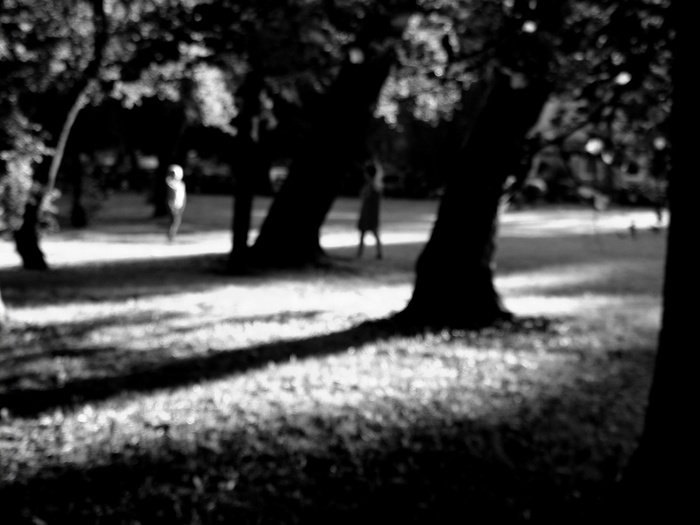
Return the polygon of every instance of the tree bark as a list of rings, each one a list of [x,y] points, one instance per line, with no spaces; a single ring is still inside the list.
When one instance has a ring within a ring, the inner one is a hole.
[[[44,254],[39,245],[39,208],[40,206],[38,198],[33,198],[31,196],[25,207],[22,224],[20,228],[13,233],[17,252],[22,260],[24,269],[31,270],[46,270],[48,267]]]
[[[510,77],[496,71],[481,93],[473,125],[449,177],[431,236],[417,262],[414,292],[408,305],[396,318],[403,323],[425,326],[475,327],[484,326],[513,316],[504,307],[493,283],[495,243],[499,204],[506,178],[518,168],[521,145],[527,131],[535,122],[549,94],[549,87],[543,83],[533,82],[522,88],[512,88]]]
[[[317,262],[324,255],[320,243],[320,230],[338,192],[342,176],[357,158],[364,154],[365,144],[364,139],[372,114],[374,106],[394,60],[394,53],[392,49],[358,63],[346,62],[318,111],[304,145],[293,160],[288,177],[274,201],[264,222],[251,254],[255,264],[263,266],[301,266]]]
[[[673,103],[671,115],[671,173],[669,179],[669,208],[670,212],[663,297],[663,310],[656,362],[643,433],[638,447],[622,477],[619,507],[620,516],[630,523],[638,518],[650,523],[681,523],[697,513],[695,472],[698,465],[698,447],[694,420],[697,409],[696,375],[698,368],[697,352],[691,350],[697,338],[695,327],[697,313],[688,303],[699,288],[696,261],[692,239],[696,234],[696,201],[700,186],[696,173],[698,133],[695,125],[700,117],[700,106],[692,78],[696,40],[687,22],[700,15],[697,3],[674,0],[670,6],[676,31],[673,47]]]
[[[68,138],[78,114],[87,102],[90,86],[94,79],[98,76],[108,38],[108,25],[103,0],[93,0],[94,40],[94,55],[77,83],[72,90],[72,103],[61,128],[45,181],[35,178],[36,189],[32,189],[32,194],[25,207],[22,226],[14,234],[16,249],[22,260],[24,269],[47,270],[48,266],[39,244],[40,213],[45,199],[52,193],[65,150]]]
[[[79,112],[84,106],[87,100],[87,93],[89,89],[89,84],[85,84],[73,103],[63,124],[48,170],[45,182],[41,183],[35,172],[35,183],[30,197],[25,206],[22,225],[14,234],[16,249],[22,260],[24,269],[45,270],[49,268],[39,244],[40,216],[44,202],[51,194],[55,186],[56,177],[63,158],[68,138],[71,130]]]
[[[228,258],[227,270],[231,273],[241,273],[247,271],[249,264],[249,238],[254,198],[255,181],[260,174],[263,162],[260,144],[261,108],[260,98],[264,87],[263,77],[260,73],[260,66],[256,58],[254,67],[237,93],[242,102],[240,113],[236,119],[235,125],[238,131],[237,148],[237,158],[235,173],[234,206],[232,228],[233,237],[232,242],[232,249]]]
[[[72,199],[71,216],[70,220],[71,224],[74,228],[85,228],[88,224],[88,219],[86,210],[83,204],[84,192],[85,167],[78,159],[73,165],[72,176]]]
[[[5,325],[7,321],[7,311],[3,300],[1,290],[0,291],[0,331],[2,330]]]
[[[242,137],[240,142],[241,146],[238,150],[240,157],[236,165],[233,218],[232,223],[232,249],[230,253],[227,268],[230,273],[240,273],[248,270],[250,261],[249,253],[250,249],[249,242],[256,181],[262,173],[264,164],[259,143],[251,136]]]

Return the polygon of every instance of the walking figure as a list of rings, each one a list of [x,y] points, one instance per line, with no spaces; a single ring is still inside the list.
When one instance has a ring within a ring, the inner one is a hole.
[[[166,181],[167,202],[169,214],[168,240],[173,241],[176,235],[180,225],[186,202],[186,189],[183,180],[183,170],[181,166],[173,164],[169,166]]]
[[[366,232],[371,232],[375,238],[376,244],[376,258],[381,259],[383,255],[379,232],[380,200],[381,202],[383,171],[381,165],[375,160],[372,162],[368,161],[365,166],[364,171],[365,182],[360,194],[361,201],[361,205],[358,222],[357,226],[360,234],[357,258],[362,257],[364,249],[364,240]]]

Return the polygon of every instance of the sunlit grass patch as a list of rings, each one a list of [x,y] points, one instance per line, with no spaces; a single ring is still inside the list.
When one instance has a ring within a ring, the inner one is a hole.
[[[339,243],[332,253],[345,256],[334,268],[238,277],[218,272],[219,255],[142,259],[138,241],[130,246],[135,260],[68,264],[45,276],[2,269],[2,288],[12,319],[0,342],[0,474],[0,498],[7,523],[350,523],[365,522],[448,523],[454,512],[474,523],[589,523],[596,505],[604,502],[640,431],[653,363],[659,320],[663,238],[647,231],[633,240],[601,229],[597,238],[559,214],[545,237],[533,234],[547,223],[547,212],[527,213],[527,240],[517,234],[517,221],[507,219],[499,252],[498,284],[508,307],[531,322],[476,331],[400,334],[374,321],[401,309],[410,297],[417,242],[388,244],[384,261],[352,259],[352,212],[356,203],[344,200],[327,233]],[[392,201],[387,216],[390,232],[427,235],[430,206]],[[220,213],[200,228],[214,233],[225,216]]]
[[[540,517],[559,512],[583,497],[599,498],[629,453],[640,423],[651,358],[650,351],[625,359],[616,353],[550,352],[544,342],[557,335],[540,331],[519,334],[518,348],[504,348],[498,344],[504,334],[493,331],[482,337],[449,333],[382,337],[331,356],[300,358],[184,388],[139,395],[129,394],[67,412],[59,409],[36,418],[6,421],[2,426],[13,431],[16,438],[3,456],[3,468],[16,487],[24,487],[26,501],[40,504],[42,520],[61,515],[64,507],[52,500],[63,494],[61,479],[71,480],[71,490],[85,491],[94,498],[74,508],[87,520],[97,512],[125,521],[133,513],[157,522],[223,519],[233,516],[303,523],[323,507],[332,516],[370,516],[369,502],[382,513],[400,503],[399,515],[426,521],[435,513],[434,504],[453,506],[468,500],[480,512],[511,520],[528,513]],[[50,487],[55,495],[36,493],[35,486]],[[115,503],[114,498],[130,493],[138,495]],[[154,506],[148,512],[138,506],[145,501]],[[272,507],[284,507],[281,518]],[[105,470],[116,478],[107,481]]]

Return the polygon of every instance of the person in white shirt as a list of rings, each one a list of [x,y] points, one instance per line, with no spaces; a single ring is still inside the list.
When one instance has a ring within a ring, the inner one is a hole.
[[[183,170],[181,166],[174,164],[169,166],[166,181],[167,202],[170,220],[167,235],[169,241],[173,241],[176,235],[180,225],[186,202],[186,189],[183,180]]]

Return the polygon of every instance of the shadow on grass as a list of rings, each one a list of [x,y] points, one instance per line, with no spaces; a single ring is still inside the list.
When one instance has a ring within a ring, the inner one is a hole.
[[[0,270],[0,279],[4,299],[9,306],[40,305],[58,304],[76,300],[89,301],[116,300],[160,294],[167,294],[206,290],[231,281],[217,271],[223,264],[221,255],[215,254],[154,259],[114,261],[101,264],[89,264],[58,268],[47,272],[25,271],[20,269]]]
[[[42,343],[32,350],[0,346],[0,367],[11,368],[19,364],[41,359],[60,357],[76,357],[110,353],[114,355],[115,349],[107,347],[86,348],[82,343],[83,338],[103,329],[125,326],[135,327],[190,317],[190,314],[157,310],[139,311],[134,314],[109,315],[82,321],[66,321],[53,325],[22,327],[22,336],[26,339],[34,339]],[[209,328],[224,323],[228,325],[251,323],[283,323],[293,320],[311,320],[323,314],[322,310],[311,310],[309,311],[283,311],[270,314],[222,318],[210,321],[191,324],[182,327],[172,326],[167,327],[168,333],[187,333],[200,329]],[[53,346],[50,348],[38,348],[48,344]],[[122,351],[123,355],[129,355],[128,351]]]
[[[149,361],[141,363],[127,372],[115,375],[74,379],[58,384],[44,384],[40,387],[15,387],[26,377],[9,377],[5,381],[6,388],[0,394],[0,406],[19,416],[29,417],[53,408],[64,407],[70,408],[78,404],[103,400],[127,392],[148,392],[159,389],[178,387],[239,373],[258,368],[270,363],[283,362],[293,358],[302,358],[327,355],[346,351],[350,347],[357,346],[389,336],[395,332],[388,321],[370,321],[344,331],[295,340],[279,341],[213,353],[209,355],[180,358],[173,357],[166,349],[156,348],[140,353],[147,356]],[[116,348],[90,348],[77,351],[98,355],[111,362],[134,359],[131,351]],[[68,348],[59,351],[64,355],[71,354],[72,350]],[[302,316],[317,315],[313,312],[301,312]],[[291,311],[287,317],[296,315]],[[241,320],[246,322],[251,318],[245,318]]]
[[[26,271],[18,268],[0,270],[0,285],[5,303],[10,307],[60,304],[76,300],[94,302],[194,292],[205,292],[224,285],[250,286],[268,285],[277,281],[316,281],[319,277],[336,276],[341,279],[345,277],[385,277],[399,274],[402,280],[408,279],[413,267],[413,259],[392,255],[405,250],[417,251],[417,242],[386,247],[387,257],[382,261],[367,260],[361,261],[350,255],[355,249],[341,248],[328,250],[328,257],[317,265],[294,269],[278,269],[252,270],[246,273],[232,275],[226,272],[227,255],[217,254],[109,261],[100,263],[89,263],[57,268],[46,272]]]
[[[636,428],[623,436],[615,432],[600,439],[611,422],[601,415],[602,398],[591,402],[587,394],[614,391],[620,387],[618,376],[602,374],[582,392],[564,387],[535,397],[514,411],[494,412],[484,416],[449,418],[425,404],[410,421],[377,423],[358,410],[350,416],[316,413],[273,414],[251,423],[232,418],[215,429],[194,428],[182,440],[168,430],[115,451],[108,442],[92,463],[58,464],[30,476],[0,485],[4,519],[13,524],[58,523],[86,524],[101,523],[239,523],[243,524],[390,523],[556,524],[591,523],[613,494],[614,479],[634,446]],[[630,355],[625,377],[648,372],[650,355]],[[640,416],[631,425],[641,426]]]
[[[60,304],[73,300],[98,301],[192,292],[204,292],[223,285],[233,284],[252,287],[278,280],[305,281],[328,275],[346,277],[361,277],[388,282],[411,282],[416,260],[423,243],[400,243],[385,245],[385,259],[378,261],[368,258],[359,261],[353,256],[356,248],[352,246],[328,249],[328,264],[294,270],[272,270],[233,276],[225,274],[226,255],[210,254],[150,259],[114,261],[62,267],[48,272],[29,272],[18,269],[0,270],[0,284],[5,302],[10,306],[23,306]],[[499,239],[497,276],[505,277],[525,271],[545,271],[550,268],[557,271],[563,267],[606,265],[617,276],[641,268],[641,278],[645,275],[644,266],[662,272],[663,238],[649,234],[641,239],[620,238],[617,234],[522,238],[505,236]],[[554,285],[554,294],[580,294],[599,280],[605,285],[611,272],[606,275],[591,275],[588,280],[572,288],[568,284]],[[536,291],[547,294],[549,285],[545,285]]]

